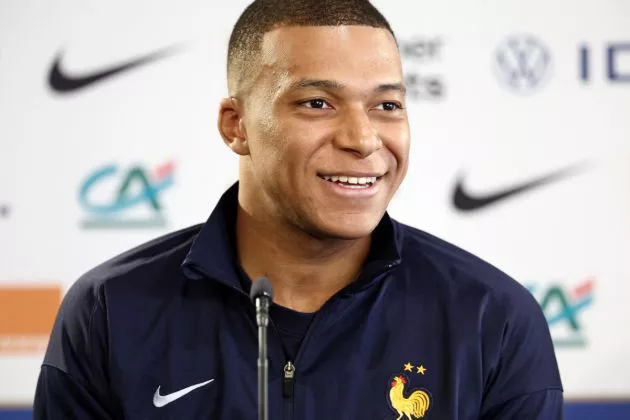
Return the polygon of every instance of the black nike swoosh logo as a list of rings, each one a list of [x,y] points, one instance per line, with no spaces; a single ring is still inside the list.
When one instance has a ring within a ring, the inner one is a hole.
[[[537,178],[488,194],[473,195],[465,189],[463,177],[459,177],[456,183],[452,199],[453,206],[458,210],[465,212],[470,212],[479,210],[507,199],[571,176],[582,169],[582,165],[578,166],[573,166],[553,172]]]
[[[94,71],[88,74],[78,75],[70,75],[65,72],[61,64],[64,54],[63,50],[59,52],[53,62],[48,75],[48,83],[50,88],[56,92],[65,94],[78,91],[96,83],[104,80],[113,76],[174,54],[181,47],[177,46],[171,46],[134,59],[129,60],[121,64],[110,66],[100,70]]]

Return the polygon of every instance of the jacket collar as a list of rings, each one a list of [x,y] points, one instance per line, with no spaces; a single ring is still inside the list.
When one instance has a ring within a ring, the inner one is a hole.
[[[235,231],[238,206],[238,181],[222,195],[210,216],[196,237],[182,265],[182,271],[187,278],[195,280],[206,278],[217,281],[237,290],[247,293],[243,288],[239,273],[242,273],[237,257]],[[364,268],[356,283],[348,288],[352,290],[360,290],[367,286],[380,271],[384,271],[398,265],[401,260],[403,236],[403,231],[398,223],[385,214],[373,232],[372,245]]]

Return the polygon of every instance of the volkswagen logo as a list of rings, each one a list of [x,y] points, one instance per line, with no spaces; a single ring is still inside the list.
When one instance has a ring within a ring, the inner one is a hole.
[[[3,205],[5,204],[0,203],[0,218],[8,217],[10,212],[8,205]]]
[[[507,38],[497,49],[494,56],[494,65],[497,76],[503,85],[516,93],[529,94],[539,90],[548,81],[551,76],[551,55],[548,48],[539,40],[532,36],[528,35],[520,35]]]

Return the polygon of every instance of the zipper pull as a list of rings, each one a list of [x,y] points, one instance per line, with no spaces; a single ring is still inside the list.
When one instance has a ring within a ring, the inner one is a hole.
[[[293,395],[293,388],[295,371],[295,367],[291,361],[287,361],[284,367],[283,391],[283,396],[286,398],[291,398]]]

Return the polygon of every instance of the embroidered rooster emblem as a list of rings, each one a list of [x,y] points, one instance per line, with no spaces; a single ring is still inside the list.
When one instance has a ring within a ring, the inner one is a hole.
[[[430,406],[430,400],[429,396],[426,392],[419,390],[413,391],[409,397],[404,397],[404,390],[407,380],[402,376],[396,376],[392,382],[389,394],[390,402],[392,407],[399,415],[396,420],[400,420],[404,415],[408,420],[419,419],[424,417]]]

